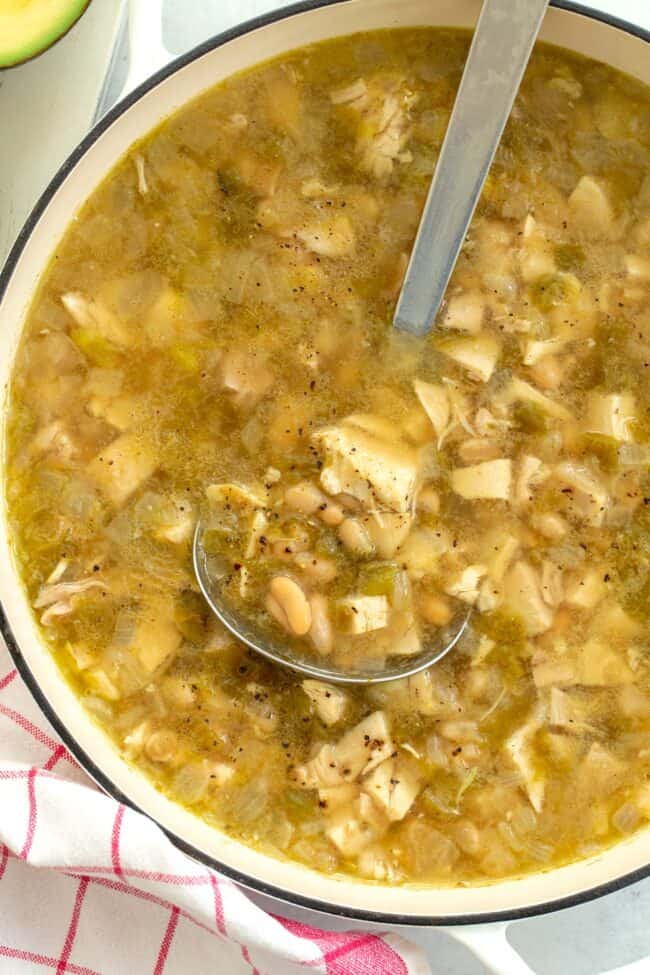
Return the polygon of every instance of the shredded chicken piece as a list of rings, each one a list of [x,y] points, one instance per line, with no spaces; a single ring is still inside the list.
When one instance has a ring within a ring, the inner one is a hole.
[[[412,158],[406,147],[411,134],[410,111],[418,96],[409,89],[403,81],[389,78],[376,77],[367,82],[362,78],[341,89],[333,91],[330,96],[333,104],[344,106],[357,112],[360,118],[356,147],[361,169],[379,179],[387,178],[393,170],[395,162],[410,162]]]
[[[42,625],[46,626],[52,624],[57,618],[73,613],[76,596],[93,588],[107,589],[105,581],[96,575],[81,580],[66,582],[57,582],[42,586],[33,604],[36,609],[47,608],[40,618]]]
[[[330,98],[333,105],[349,105],[352,103],[358,103],[367,96],[368,90],[365,80],[361,78],[349,84],[337,89],[330,91]],[[355,104],[355,107],[363,107],[359,104]]]
[[[144,196],[149,192],[149,188],[145,172],[145,162],[143,156],[138,153],[133,158],[137,174],[138,186],[138,190],[141,195]]]

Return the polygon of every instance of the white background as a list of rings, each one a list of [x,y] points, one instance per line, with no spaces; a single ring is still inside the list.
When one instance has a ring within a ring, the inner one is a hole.
[[[117,31],[121,0],[95,0],[81,22],[59,45],[34,62],[0,74],[0,261],[31,207],[59,165],[90,124]],[[638,974],[650,972],[650,879],[597,901],[547,916],[518,922],[510,927],[509,938],[538,975],[595,975],[639,959]],[[175,53],[180,53],[214,33],[257,14],[285,5],[281,0],[166,0],[164,27],[165,43]],[[434,972],[450,975],[483,975],[484,968],[442,931],[413,931],[404,932],[426,948]],[[650,29],[650,0],[594,0],[590,5]],[[324,919],[303,911],[283,911],[321,925]],[[119,76],[125,54],[118,59],[118,71],[108,95],[119,90]],[[328,926],[350,926],[332,921]]]

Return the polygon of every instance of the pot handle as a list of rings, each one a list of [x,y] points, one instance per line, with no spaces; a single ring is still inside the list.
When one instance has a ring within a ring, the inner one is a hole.
[[[119,97],[121,99],[172,59],[173,55],[168,51],[163,42],[162,28],[163,0],[128,0],[129,67],[124,85]]]
[[[524,961],[507,939],[508,922],[492,922],[494,923],[451,927],[441,929],[455,940],[466,946],[482,963],[491,975],[534,975],[533,971]]]

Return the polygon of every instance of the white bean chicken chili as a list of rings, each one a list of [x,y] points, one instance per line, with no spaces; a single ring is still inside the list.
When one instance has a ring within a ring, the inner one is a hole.
[[[361,34],[308,47],[228,80],[175,114],[129,153],[89,199],[60,243],[30,311],[13,375],[6,494],[17,560],[43,635],[78,696],[125,756],[170,796],[216,827],[277,856],[385,883],[473,884],[584,858],[648,824],[650,814],[650,96],[644,86],[605,66],[541,44],[536,48],[434,330],[418,342],[391,330],[392,313],[469,44],[464,31],[414,29]],[[414,654],[459,612],[473,612],[468,630],[448,658],[417,676],[370,687],[340,687],[281,671],[240,645],[216,623],[197,589],[190,557],[197,517],[206,518],[206,546],[235,606],[275,638],[297,641],[316,658],[387,665],[393,656]]]

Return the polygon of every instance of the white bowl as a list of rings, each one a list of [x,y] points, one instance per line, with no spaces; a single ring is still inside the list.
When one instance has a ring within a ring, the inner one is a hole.
[[[637,880],[650,872],[650,829],[637,834],[605,852],[574,864],[512,880],[471,887],[390,887],[317,873],[297,863],[276,860],[218,832],[159,793],[143,775],[125,763],[73,694],[41,639],[15,565],[5,514],[0,522],[0,626],[17,666],[43,711],[86,771],[109,793],[154,818],[183,850],[241,883],[291,902],[331,913],[372,921],[420,924],[471,922],[523,916],[577,903]],[[189,100],[233,73],[308,43],[361,30],[422,25],[471,27],[479,10],[476,0],[334,0],[303,4],[257,20],[211,40],[165,68],[124,100],[87,136],[56,175],[27,222],[0,277],[0,319],[6,351],[0,362],[0,381],[6,390],[24,318],[40,275],[75,213],[133,142]],[[558,3],[547,15],[540,38],[600,60],[650,83],[648,35],[601,16],[580,14],[570,3]]]

